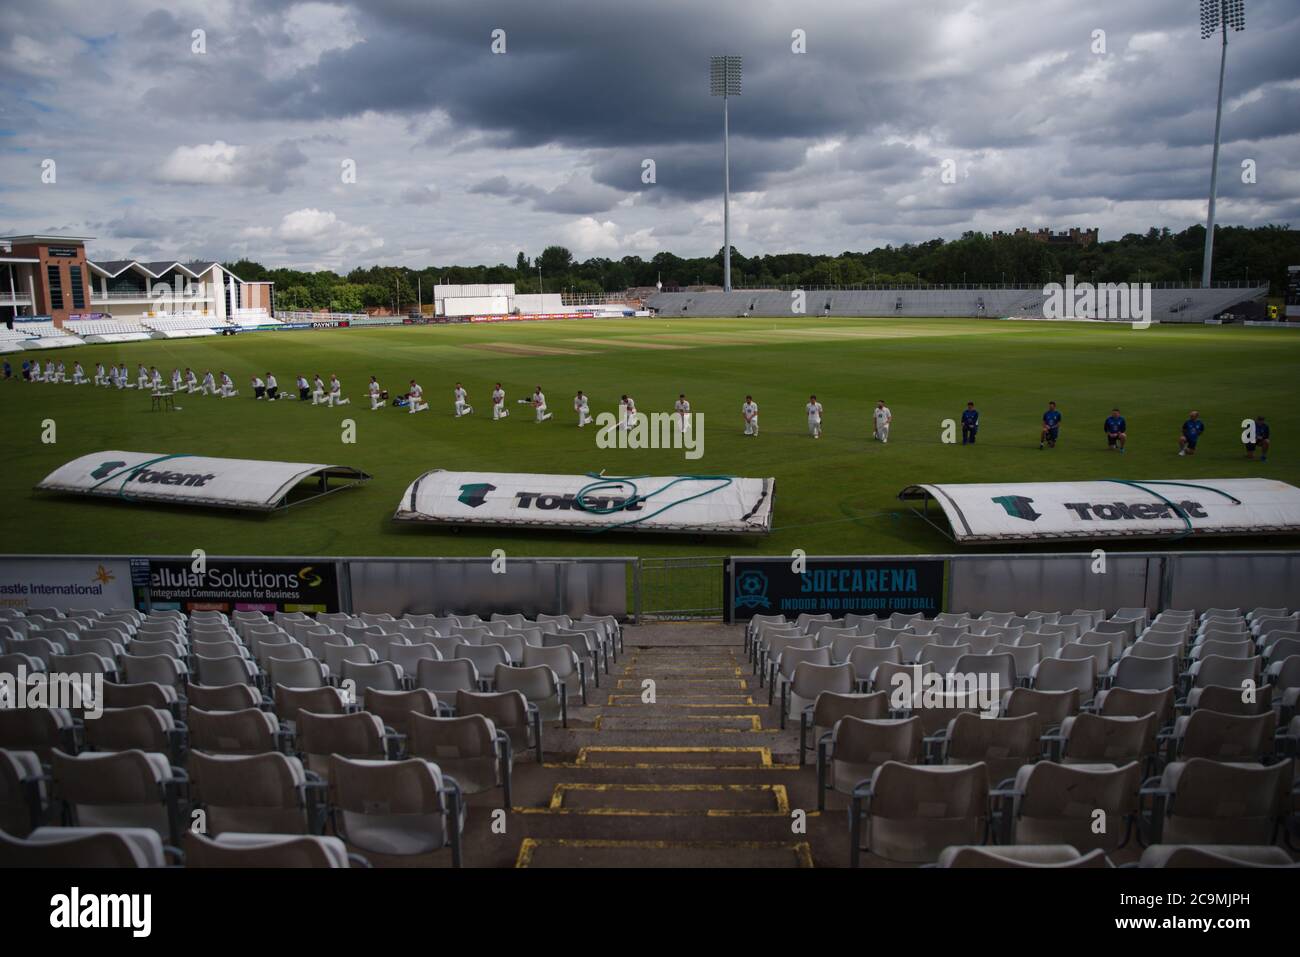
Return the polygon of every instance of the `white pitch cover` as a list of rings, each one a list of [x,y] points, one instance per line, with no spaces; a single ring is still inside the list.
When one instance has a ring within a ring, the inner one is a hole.
[[[267,511],[274,510],[300,481],[324,470],[356,471],[343,467],[319,464],[220,458],[179,454],[112,451],[89,453],[59,467],[35,487],[39,490],[55,491],[140,501],[163,502]],[[356,478],[369,477],[357,472]]]
[[[595,477],[584,475],[444,471],[439,469],[424,473],[408,487],[394,516],[394,520],[464,525],[529,527],[599,531],[617,527],[625,531],[690,532],[716,534],[768,533],[771,529],[774,479],[699,476],[621,477]],[[585,488],[584,500],[589,507],[616,509],[605,515],[575,507],[575,498]],[[625,508],[614,508],[635,494],[645,499]]]
[[[1300,489],[1272,479],[1187,479],[1040,483],[918,485],[905,488],[899,497],[909,501],[923,498],[922,489],[942,507],[957,542],[982,542],[1129,537],[1165,537],[1187,533],[1189,522],[1192,535],[1251,535],[1300,533]]]

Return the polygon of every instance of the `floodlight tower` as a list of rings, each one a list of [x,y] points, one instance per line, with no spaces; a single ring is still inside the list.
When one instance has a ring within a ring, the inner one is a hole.
[[[1221,57],[1209,200],[1201,284],[1203,288],[1209,288],[1211,280],[1218,163],[1220,150],[1224,79],[1229,28],[1238,31],[1244,30],[1244,0],[1200,0],[1200,27],[1202,39],[1208,38],[1219,32],[1222,38]]]
[[[741,94],[742,60],[741,56],[711,56],[710,87],[711,95],[723,97],[724,138],[724,291],[731,292],[729,214],[729,152],[728,97]]]

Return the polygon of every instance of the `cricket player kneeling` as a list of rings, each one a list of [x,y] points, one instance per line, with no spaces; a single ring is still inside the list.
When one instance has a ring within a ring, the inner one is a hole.
[[[535,423],[539,424],[551,418],[552,414],[547,411],[546,398],[539,385],[538,386],[531,401],[535,409],[536,416]]]
[[[456,417],[472,414],[474,410],[468,403],[467,398],[467,392],[458,382],[454,391],[454,413]]]
[[[428,410],[429,406],[423,400],[422,388],[413,380],[410,383],[410,390],[408,393],[408,413],[413,414],[422,411]]]
[[[635,405],[634,399],[628,395],[624,394],[621,398],[619,406],[619,429],[623,431],[627,431],[633,427],[637,411]]]
[[[751,396],[746,396],[746,400],[742,406],[742,412],[745,424],[744,431],[744,435],[751,436],[757,436],[759,432],[758,406]]]
[[[74,365],[73,382],[74,385],[86,384],[88,381],[82,366],[79,362]]]
[[[228,375],[223,373],[221,378],[220,397],[223,398],[234,397],[238,395],[238,390],[234,388],[233,382]]]
[[[343,397],[341,391],[341,383],[336,376],[332,376],[330,383],[330,391],[328,399],[328,405],[333,406],[350,404],[350,399]]]
[[[509,416],[509,410],[505,408],[505,402],[506,394],[501,383],[497,383],[492,393],[493,421],[495,421]]]
[[[577,414],[578,420],[578,427],[581,428],[593,422],[593,418],[589,415],[589,399],[580,389],[576,394],[574,400],[574,409]]]

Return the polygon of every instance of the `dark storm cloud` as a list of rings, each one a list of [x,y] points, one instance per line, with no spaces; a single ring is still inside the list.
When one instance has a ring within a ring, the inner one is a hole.
[[[603,254],[654,251],[653,243],[682,242],[681,253],[716,250],[722,103],[708,95],[708,57],[721,52],[745,56],[744,92],[730,103],[734,238],[764,248],[842,249],[972,228],[1003,228],[1093,209],[1106,230],[1185,225],[1203,215],[1218,59],[1218,41],[1199,39],[1193,0],[817,0],[813,2],[512,0],[436,5],[423,0],[343,0],[337,3],[121,0],[110,7],[51,0],[0,8],[0,127],[16,134],[0,138],[2,213],[14,222],[95,221],[106,240],[153,239],[159,223],[189,221],[196,201],[224,216],[224,226],[195,222],[198,245],[333,264],[358,249],[399,255],[404,248],[491,262],[562,239]],[[1300,8],[1294,0],[1250,0],[1247,31],[1230,38],[1224,122],[1223,215],[1253,222],[1294,215],[1300,184]],[[31,170],[44,155],[60,157],[60,190],[31,193]],[[419,218],[392,220],[394,205],[427,207],[440,223],[432,241]],[[339,183],[339,161],[354,157],[363,173],[354,187]],[[1247,157],[1259,163],[1259,184],[1241,184],[1235,169]],[[109,215],[101,210],[148,200],[151,213]],[[938,180],[944,160],[961,171],[953,185]],[[505,54],[490,51],[495,29],[505,30]],[[795,29],[806,35],[806,53],[790,49]],[[194,30],[204,30],[205,53],[192,52]],[[644,183],[645,160],[654,160],[655,182]]]

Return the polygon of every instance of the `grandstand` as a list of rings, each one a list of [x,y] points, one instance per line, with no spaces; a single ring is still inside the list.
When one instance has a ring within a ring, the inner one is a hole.
[[[813,317],[943,318],[999,318],[1028,319],[1043,318],[1048,295],[1041,286],[1014,288],[964,288],[916,287],[864,290],[807,290],[804,294],[804,314]],[[683,317],[790,316],[793,291],[767,290],[722,292],[659,292],[646,299],[646,306],[660,316]],[[1223,310],[1244,300],[1262,300],[1268,293],[1267,283],[1253,286],[1204,289],[1189,287],[1151,288],[1152,322],[1200,323],[1218,316]]]
[[[69,606],[0,610],[0,675],[103,675],[102,715],[76,707],[0,709],[0,865],[105,865],[270,866],[810,866],[1294,866],[1300,829],[1293,788],[1300,731],[1300,611],[1286,607],[1170,609],[1139,607],[865,615],[760,615],[741,625],[634,625],[600,614],[414,612],[400,607],[360,612],[92,609]],[[791,810],[808,812],[807,834],[790,834]],[[491,831],[498,808],[509,814],[508,840]],[[1098,807],[1111,824],[1093,828]]]

